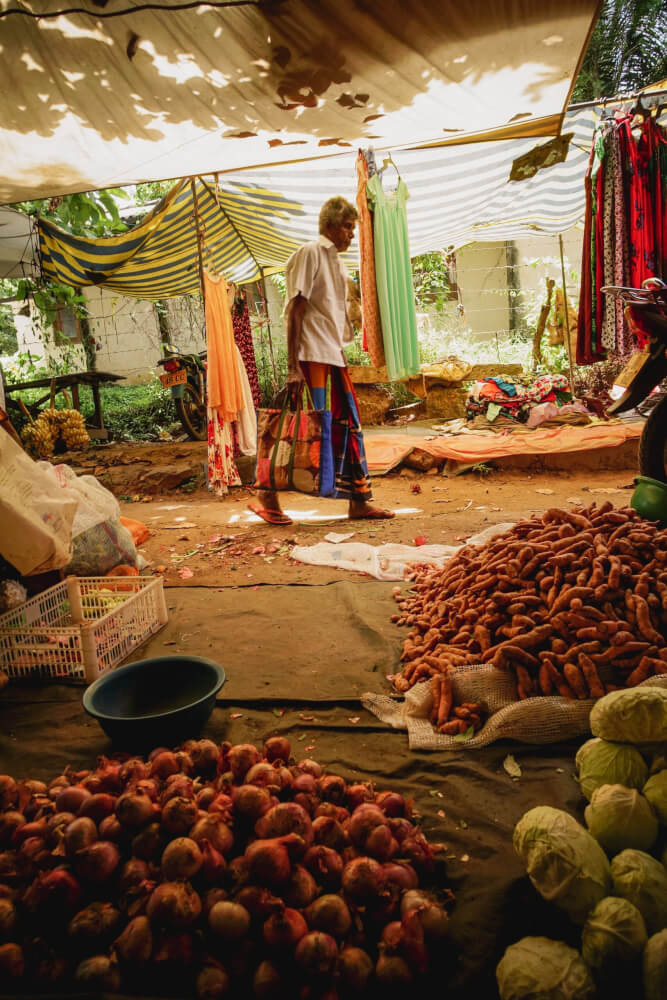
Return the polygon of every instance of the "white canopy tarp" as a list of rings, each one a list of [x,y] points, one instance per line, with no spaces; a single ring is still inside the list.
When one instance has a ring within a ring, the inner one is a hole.
[[[491,137],[556,135],[599,5],[598,0],[376,0],[271,0],[177,10],[178,0],[162,0],[162,10],[133,10],[134,0],[76,0],[82,12],[53,16],[70,5],[55,0],[0,0],[0,203],[153,180],[243,169],[318,157],[358,146],[403,147],[436,141],[465,140],[493,129]]]
[[[0,207],[0,278],[36,277],[39,273],[38,254],[38,241],[31,217],[9,208]]]

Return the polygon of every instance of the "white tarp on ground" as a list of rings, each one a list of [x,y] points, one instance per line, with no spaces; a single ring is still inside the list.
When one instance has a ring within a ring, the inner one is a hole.
[[[70,5],[52,0],[0,0],[0,203],[132,183],[308,159],[360,145],[388,148],[453,139],[495,128],[498,135],[555,136],[599,5],[597,0],[414,0],[271,0],[177,10],[177,0],[162,0],[162,10],[132,10],[133,0],[78,0],[76,7],[86,12],[55,15]]]

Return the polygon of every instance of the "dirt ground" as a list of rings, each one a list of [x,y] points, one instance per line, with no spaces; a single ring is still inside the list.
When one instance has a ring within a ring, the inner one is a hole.
[[[397,512],[391,521],[347,521],[345,502],[319,499],[295,493],[284,495],[283,506],[295,522],[287,527],[270,526],[249,511],[247,505],[255,499],[249,488],[233,489],[226,499],[213,498],[204,488],[190,494],[174,489],[159,497],[146,497],[121,503],[123,515],[143,521],[152,534],[140,549],[153,568],[163,574],[167,586],[241,587],[280,583],[317,584],[350,578],[350,571],[298,564],[289,557],[292,545],[311,545],[323,540],[328,533],[353,534],[351,540],[379,545],[393,541],[413,545],[418,538],[429,544],[456,544],[491,524],[517,520],[552,507],[611,500],[617,507],[629,503],[636,469],[627,469],[587,472],[501,470],[484,475],[469,473],[453,478],[419,473],[406,469],[373,479],[375,502]]]

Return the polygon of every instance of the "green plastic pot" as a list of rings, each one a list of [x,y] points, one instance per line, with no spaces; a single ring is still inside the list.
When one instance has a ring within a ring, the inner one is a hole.
[[[631,501],[631,505],[644,519],[660,522],[662,527],[667,526],[667,483],[643,476],[639,476],[634,479],[635,488]]]

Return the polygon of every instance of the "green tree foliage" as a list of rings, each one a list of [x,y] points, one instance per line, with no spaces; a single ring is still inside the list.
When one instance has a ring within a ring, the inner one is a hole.
[[[177,182],[174,179],[169,181],[161,181],[140,183],[136,185],[135,194],[135,200],[138,205],[145,205],[151,202],[162,199]]]
[[[636,90],[667,77],[667,8],[663,0],[606,0],[595,28],[572,96],[573,102],[594,100]]]
[[[117,200],[129,197],[123,189],[113,188],[101,191],[84,193],[18,203],[12,207],[22,212],[47,219],[75,235],[94,237],[100,237],[122,233],[129,228],[121,221]]]
[[[418,309],[425,310],[434,305],[437,311],[442,311],[445,302],[448,298],[450,285],[448,271],[444,255],[437,251],[416,256],[412,260],[413,285]]]

